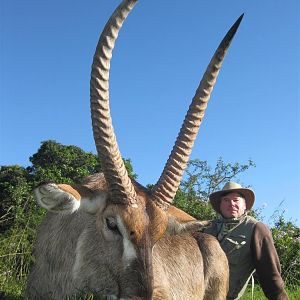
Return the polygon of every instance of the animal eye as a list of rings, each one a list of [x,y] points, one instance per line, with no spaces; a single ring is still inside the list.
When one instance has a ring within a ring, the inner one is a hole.
[[[117,224],[113,218],[112,217],[108,217],[107,219],[106,217],[106,224],[108,229],[116,233],[120,234]]]

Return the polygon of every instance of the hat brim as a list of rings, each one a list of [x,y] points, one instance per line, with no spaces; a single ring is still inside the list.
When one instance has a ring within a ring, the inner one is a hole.
[[[218,191],[213,193],[209,196],[209,200],[211,204],[215,211],[221,214],[220,209],[220,204],[222,196],[231,192],[235,192],[241,194],[245,198],[246,206],[246,210],[249,211],[253,206],[255,200],[255,196],[254,192],[250,189],[246,188],[237,188],[235,189],[231,189]]]

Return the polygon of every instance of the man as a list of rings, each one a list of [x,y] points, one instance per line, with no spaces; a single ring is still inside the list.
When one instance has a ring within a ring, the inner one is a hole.
[[[251,189],[245,188],[234,182],[229,182],[224,186],[222,190],[211,194],[209,198],[212,206],[216,212],[220,214],[220,218],[212,221],[211,226],[205,228],[204,232],[214,235],[219,240],[220,244],[227,256],[229,262],[230,274],[229,290],[227,299],[239,299],[245,291],[248,282],[255,270],[256,270],[259,280],[265,295],[269,299],[283,300],[288,298],[287,294],[284,289],[284,283],[281,277],[280,262],[274,244],[271,233],[266,225],[247,215],[247,213],[253,206],[255,199],[255,194]]]

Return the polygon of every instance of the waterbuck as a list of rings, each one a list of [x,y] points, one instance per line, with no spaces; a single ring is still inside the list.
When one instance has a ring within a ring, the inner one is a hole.
[[[98,154],[104,172],[87,177],[80,185],[72,185],[49,183],[37,187],[34,192],[38,203],[49,211],[39,228],[35,250],[36,260],[28,279],[26,297],[30,299],[64,299],[69,296],[88,292],[114,299],[226,299],[228,287],[228,263],[225,255],[214,238],[196,231],[203,224],[186,213],[172,206],[172,201],[178,188],[206,108],[209,98],[229,45],[241,21],[242,15],[231,28],[223,39],[209,64],[192,101],[170,156],[156,185],[150,190],[143,187],[128,176],[114,133],[109,108],[109,73],[112,51],[119,31],[124,21],[138,0],[124,0],[111,16],[100,37],[93,60],[90,85],[91,111],[94,137]]]

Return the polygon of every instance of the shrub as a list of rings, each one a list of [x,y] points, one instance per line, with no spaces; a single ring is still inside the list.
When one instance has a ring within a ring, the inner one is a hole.
[[[273,236],[274,242],[280,259],[282,270],[282,275],[285,281],[286,285],[293,285],[299,287],[300,283],[300,229],[293,222],[285,220],[283,214],[281,214],[275,224],[275,226],[271,229]]]

